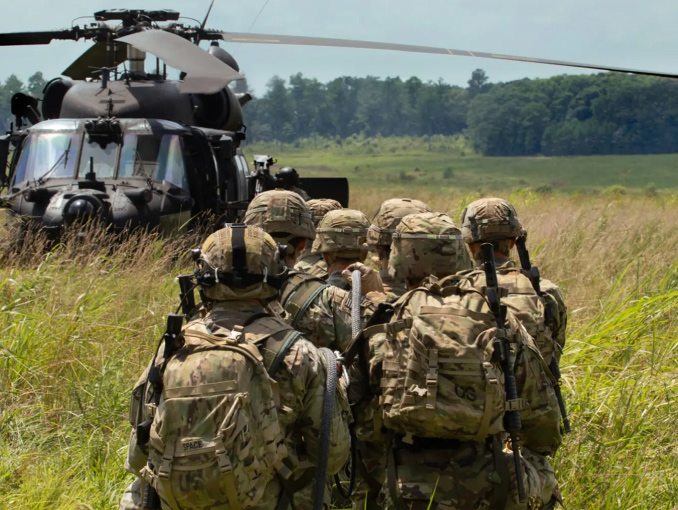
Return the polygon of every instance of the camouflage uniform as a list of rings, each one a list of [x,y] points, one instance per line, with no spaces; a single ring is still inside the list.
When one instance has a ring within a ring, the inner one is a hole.
[[[245,235],[245,276],[251,280],[241,285],[217,283],[203,286],[203,292],[209,300],[206,316],[191,321],[184,329],[185,338],[189,339],[198,332],[217,333],[237,340],[242,332],[247,341],[237,344],[259,353],[264,368],[268,371],[274,363],[280,363],[271,376],[275,382],[274,392],[277,422],[269,424],[281,430],[282,438],[278,451],[284,453],[275,465],[274,476],[256,475],[257,471],[264,473],[269,462],[254,450],[254,441],[247,443],[245,449],[229,453],[236,496],[243,508],[260,508],[274,510],[283,498],[293,495],[295,508],[311,510],[312,504],[312,482],[318,448],[323,407],[326,367],[324,358],[310,342],[298,336],[287,350],[285,346],[297,333],[280,319],[266,315],[263,301],[277,295],[277,289],[272,284],[283,266],[277,260],[277,248],[272,238],[257,228],[247,227]],[[150,447],[155,466],[162,465],[168,450],[160,459],[154,452],[158,438],[154,431],[168,425],[154,423],[170,415],[159,413],[169,390],[186,388],[197,389],[226,383],[212,380],[220,374],[218,349],[197,350],[171,358],[167,366],[172,368],[169,386],[165,388],[156,413],[152,390],[144,394],[148,368],[135,387],[130,410],[130,421],[133,427],[150,415],[155,415],[149,446],[138,447],[134,428],[131,436],[126,469],[148,481],[158,477],[146,467]],[[333,411],[328,473],[336,473],[345,463],[349,446],[349,436],[347,427],[348,405],[345,389],[340,385]],[[200,264],[202,272],[226,271],[220,278],[235,266],[230,227],[211,235],[203,245]],[[201,480],[181,479],[181,470],[178,475],[183,483],[172,489],[174,501],[163,501],[163,508],[220,508],[227,509],[232,507],[222,491],[212,483],[210,493],[181,492]],[[196,434],[214,419],[214,428],[226,422],[218,407],[208,412],[192,399],[191,410],[181,414],[184,419],[203,418],[193,425]],[[129,510],[140,508],[143,483],[139,479],[125,491],[120,509]],[[249,402],[265,402],[267,397],[256,383],[248,387]],[[164,365],[165,360],[160,355],[155,361],[157,366]],[[181,459],[175,455],[174,464],[181,464]],[[262,416],[254,426],[267,420]],[[270,428],[262,428],[265,438]],[[256,279],[256,275],[266,275],[264,279]]]
[[[554,358],[559,361],[566,339],[567,309],[560,289],[549,280],[541,279],[540,283],[543,299],[538,299],[531,281],[508,257],[495,254],[499,285],[507,289],[509,295],[502,301],[521,321],[529,333],[537,342],[547,364]],[[492,242],[500,242],[526,236],[512,205],[504,200],[496,198],[484,198],[471,203],[463,213],[462,232],[467,243]],[[478,289],[485,285],[484,274],[480,266],[461,274],[466,278],[461,284],[462,287]],[[477,303],[470,306],[481,306]]]
[[[307,273],[320,278],[327,277],[327,266],[320,253],[313,253],[311,243],[309,243],[298,259],[294,267],[296,270]],[[314,199],[306,202],[312,214],[315,228],[317,228],[322,219],[329,211],[342,209],[341,205],[338,201],[331,199]]]
[[[407,215],[420,213],[431,212],[430,207],[421,201],[407,198],[388,199],[382,203],[374,215],[367,237],[367,242],[370,248],[377,251],[380,264],[388,261],[392,239],[392,235],[400,222]],[[382,267],[379,273],[386,289],[389,301],[394,301],[406,292],[404,277],[393,277],[386,268]]]
[[[347,285],[340,272],[335,272],[323,280],[297,273],[292,275],[281,290],[281,303],[289,315],[287,320],[317,345],[329,347],[343,352],[348,346],[351,339],[351,294],[347,290]],[[313,252],[328,254],[332,257],[360,259],[366,254],[365,236],[370,222],[361,212],[347,209],[329,211],[319,224],[313,247]],[[371,317],[376,306],[368,300],[361,300],[363,323]]]
[[[461,232],[450,217],[441,213],[425,212],[404,216],[389,237],[392,239],[388,270],[394,281],[419,281],[433,272],[437,276],[442,277],[471,266],[470,256],[462,241]],[[373,399],[360,406],[356,414],[356,435],[360,441],[360,477],[352,498],[354,510],[363,509],[366,502],[368,510],[380,508],[377,497],[384,483],[387,451],[386,439],[380,429],[380,412],[378,399]],[[379,345],[385,338],[378,336],[370,340],[373,366],[380,353]],[[353,371],[354,378],[360,377]]]
[[[280,301],[285,311],[285,321],[304,333],[306,337],[317,346],[328,347],[341,351],[345,349],[351,338],[351,296],[349,292],[328,284],[323,280],[298,271],[293,270],[281,290]],[[259,194],[249,205],[245,218],[245,224],[259,226],[283,242],[294,237],[301,237],[309,240],[315,238],[315,230],[308,205],[295,194],[282,190],[276,190]],[[365,320],[370,318],[375,306],[367,300],[363,300],[361,304]]]

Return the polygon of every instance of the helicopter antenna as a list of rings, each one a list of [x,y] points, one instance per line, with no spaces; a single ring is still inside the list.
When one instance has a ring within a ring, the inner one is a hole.
[[[204,19],[200,26],[201,29],[204,29],[208,20],[210,14],[213,7],[214,3],[215,0],[212,0],[209,7]]]
[[[253,21],[248,30],[250,33],[252,29],[267,6],[270,0],[266,0]]]

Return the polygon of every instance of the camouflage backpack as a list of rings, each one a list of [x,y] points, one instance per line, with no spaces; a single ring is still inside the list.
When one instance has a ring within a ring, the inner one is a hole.
[[[265,487],[273,479],[287,453],[284,443],[284,433],[278,422],[276,384],[271,377],[285,353],[300,334],[269,316],[256,321],[244,328],[237,326],[230,330],[211,323],[209,327],[201,321],[189,323],[180,337],[181,347],[162,364],[162,397],[156,409],[149,409],[153,422],[150,432],[149,457],[154,467],[141,469],[141,476],[155,488],[164,505],[172,509],[217,506],[228,500],[230,509],[257,507],[266,492]],[[265,363],[262,354],[275,357]],[[266,350],[257,346],[266,341]],[[271,343],[278,349],[271,350]]]
[[[439,281],[433,278],[423,286],[408,293],[396,305],[398,311],[389,324],[370,328],[364,332],[368,336],[385,331],[380,403],[384,425],[397,433],[407,436],[480,441],[504,431],[503,420],[505,409],[519,409],[523,425],[521,436],[523,444],[541,453],[553,453],[561,441],[559,408],[553,387],[555,382],[534,341],[513,314],[507,313],[507,329],[518,389],[518,400],[506,402],[503,373],[494,353],[495,321],[488,309],[474,311],[463,304],[469,293],[482,299],[477,291],[462,291],[453,276]]]
[[[553,340],[551,328],[546,319],[549,313],[546,308],[557,309],[557,303],[553,303],[553,297],[545,293],[542,299],[537,295],[531,282],[520,269],[510,264],[507,264],[497,268],[497,274],[499,285],[507,291],[507,295],[502,299],[502,303],[517,317],[530,335],[536,342],[545,361],[548,365],[554,356],[559,360],[562,347]],[[460,283],[461,287],[482,290],[486,284],[484,272],[478,268],[460,273],[463,278]],[[467,306],[471,309],[480,309],[485,305],[481,295],[477,299],[471,298],[467,301]]]

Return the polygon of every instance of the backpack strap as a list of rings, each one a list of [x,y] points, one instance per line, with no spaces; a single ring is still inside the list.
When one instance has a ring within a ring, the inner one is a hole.
[[[313,302],[322,291],[331,286],[319,278],[303,273],[295,273],[289,278],[287,283],[283,289],[280,301],[283,307],[290,315],[292,327],[296,328],[306,312]]]
[[[273,378],[283,360],[292,346],[301,336],[301,332],[295,330],[291,330],[287,336],[282,346],[275,356],[274,360],[268,370],[268,375]]]

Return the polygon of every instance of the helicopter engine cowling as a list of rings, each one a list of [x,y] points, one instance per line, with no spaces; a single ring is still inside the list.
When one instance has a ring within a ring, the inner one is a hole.
[[[43,117],[48,118],[71,118],[75,119],[107,117],[128,118],[147,118],[167,120],[181,124],[237,132],[243,127],[242,109],[234,92],[228,87],[214,94],[181,94],[178,82],[142,80],[126,82],[122,81],[109,81],[103,89],[101,82],[70,81],[56,78],[47,86],[43,106]]]
[[[193,94],[192,96],[195,106],[194,117],[197,126],[236,132],[240,130],[243,124],[242,110],[237,98],[229,88],[226,88],[217,93],[209,95],[203,94]]]
[[[69,90],[73,85],[73,81],[61,78],[55,78],[47,83],[43,91],[42,114],[43,119],[54,119],[59,117],[64,98]]]

